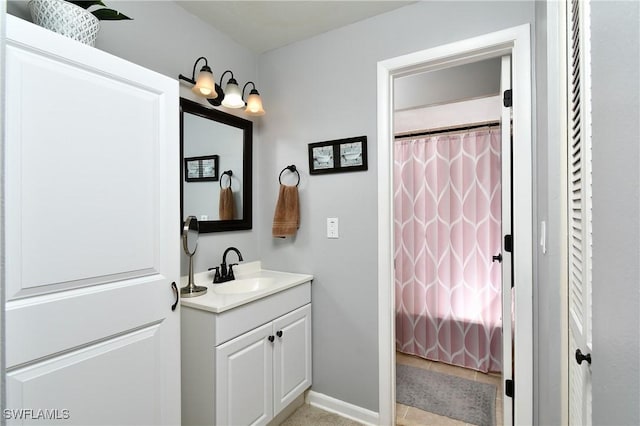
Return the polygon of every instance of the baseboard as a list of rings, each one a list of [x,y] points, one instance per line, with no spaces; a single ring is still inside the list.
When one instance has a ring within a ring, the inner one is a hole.
[[[360,422],[364,424],[373,426],[379,424],[379,413],[375,412],[317,392],[311,390],[306,393],[305,398],[306,403],[326,411],[331,412],[346,418]]]

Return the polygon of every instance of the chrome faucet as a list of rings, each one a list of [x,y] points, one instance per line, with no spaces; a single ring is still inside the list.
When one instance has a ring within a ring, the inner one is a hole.
[[[234,251],[237,255],[239,261],[243,261],[242,255],[238,249],[234,247],[228,247],[224,252],[222,262],[219,267],[209,268],[209,270],[215,270],[213,282],[216,283],[221,283],[233,280],[235,279],[233,270],[233,266],[237,265],[237,263],[231,264],[227,266],[227,256],[230,251]]]

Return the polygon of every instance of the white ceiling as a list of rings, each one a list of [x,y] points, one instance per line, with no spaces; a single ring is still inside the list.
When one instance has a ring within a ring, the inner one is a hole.
[[[176,3],[222,32],[241,45],[257,53],[268,51],[377,15],[414,3],[415,1],[274,1],[267,0],[257,1],[180,1]]]

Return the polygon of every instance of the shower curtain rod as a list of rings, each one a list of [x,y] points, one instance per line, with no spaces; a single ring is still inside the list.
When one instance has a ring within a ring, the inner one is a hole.
[[[500,125],[500,121],[493,121],[489,122],[471,125],[467,125],[426,131],[413,133],[409,133],[397,135],[394,136],[395,139],[401,139],[411,137],[427,136],[431,135],[464,131],[476,129],[486,127],[492,127]]]

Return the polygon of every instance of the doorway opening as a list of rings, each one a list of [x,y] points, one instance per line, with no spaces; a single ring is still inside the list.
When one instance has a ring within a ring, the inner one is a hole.
[[[474,424],[504,424],[503,381],[512,379],[510,356],[503,356],[503,348],[511,354],[510,332],[503,337],[503,302],[507,305],[507,332],[511,314],[510,282],[502,282],[502,268],[511,268],[509,253],[502,254],[502,235],[511,234],[510,211],[510,158],[502,165],[502,138],[508,145],[505,150],[508,157],[510,145],[510,108],[504,107],[500,94],[508,89],[511,71],[509,57],[499,57],[442,70],[430,71],[399,78],[394,81],[394,230],[396,365],[396,382],[397,421],[424,419],[431,423],[447,423],[446,417]]]
[[[529,25],[513,28],[383,61],[378,64],[378,121],[379,263],[379,387],[380,424],[393,424],[395,420],[396,361],[394,261],[393,151],[394,129],[394,80],[426,71],[441,70],[494,58],[507,57],[512,58],[513,102],[511,113],[513,147],[519,147],[510,154],[503,151],[503,157],[513,161],[512,188],[512,220],[513,237],[507,251],[502,241],[502,254],[510,256],[504,261],[512,266],[508,272],[512,277],[502,277],[507,282],[513,280],[516,284],[513,312],[515,326],[512,331],[505,327],[502,338],[514,336],[514,374],[509,385],[517,389],[517,397],[514,401],[512,414],[509,402],[505,399],[505,423],[528,423],[532,422],[533,378],[532,367],[533,363],[532,306],[532,149],[531,126],[531,89]],[[511,311],[503,311],[503,317],[511,319]],[[505,356],[504,363],[512,361]]]

